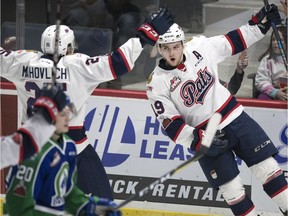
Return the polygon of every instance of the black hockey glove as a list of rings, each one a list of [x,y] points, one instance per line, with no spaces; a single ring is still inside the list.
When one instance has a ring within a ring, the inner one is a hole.
[[[140,39],[142,46],[146,44],[150,44],[150,45],[154,46],[157,41],[159,37],[159,35],[161,35],[167,32],[167,31],[174,22],[174,18],[171,11],[166,7],[161,7],[157,12],[150,14],[148,18],[146,18],[146,21],[139,27],[137,32],[136,34]]]
[[[224,152],[228,147],[228,140],[225,136],[225,135],[224,131],[219,132],[218,130],[214,138],[210,147],[206,153],[206,155],[211,156],[209,157],[214,157]],[[203,138],[205,135],[205,131],[204,131],[200,129],[194,129],[193,133],[194,137],[194,139],[191,144],[191,146],[190,146],[192,150],[198,152],[200,149]]]
[[[70,102],[69,98],[64,92],[62,89],[62,84],[57,84],[55,85],[49,85],[45,86],[41,89],[40,96],[38,97],[33,105],[34,109],[34,113],[39,113],[44,116],[48,123],[54,123],[57,115],[59,111],[61,111],[65,106],[70,104]]]
[[[270,4],[272,5],[264,6],[256,15],[252,16],[251,20],[249,20],[249,24],[252,25],[257,25],[263,34],[266,34],[269,30],[271,26],[271,23],[273,23],[276,25],[281,24],[281,18],[279,13],[278,8],[275,4]],[[262,22],[265,17],[267,18],[267,21],[264,23]]]

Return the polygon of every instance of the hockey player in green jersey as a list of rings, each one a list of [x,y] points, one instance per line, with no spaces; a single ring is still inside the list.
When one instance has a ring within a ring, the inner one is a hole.
[[[57,103],[58,113],[55,119],[55,125],[56,129],[51,137],[38,153],[27,159],[18,165],[11,168],[6,178],[7,182],[7,189],[5,209],[10,216],[38,216],[64,215],[64,212],[74,215],[97,215],[120,216],[121,211],[108,211],[108,207],[112,207],[116,204],[109,200],[96,197],[90,197],[84,194],[76,185],[77,176],[76,159],[76,149],[74,141],[65,134],[69,130],[68,125],[74,113],[72,104],[67,96],[65,105],[61,107]],[[43,103],[39,104],[35,103],[34,106],[37,112],[48,112],[44,107],[48,103]],[[42,97],[44,101],[50,95],[44,95],[50,91],[44,91],[40,98]]]

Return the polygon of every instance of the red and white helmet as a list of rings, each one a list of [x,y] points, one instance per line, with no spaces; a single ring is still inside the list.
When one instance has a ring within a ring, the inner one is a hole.
[[[59,34],[58,53],[60,55],[66,55],[69,43],[70,44],[71,44],[73,51],[75,47],[75,43],[74,41],[75,39],[73,31],[67,26],[65,25],[60,25]],[[48,27],[47,27],[43,33],[42,32],[41,43],[41,48],[43,53],[48,54],[54,54],[55,50],[55,45],[56,29],[56,25],[52,25]]]
[[[159,36],[157,43],[158,44],[163,44],[176,42],[181,41],[185,42],[185,36],[183,31],[181,27],[176,23],[174,23],[168,30],[165,34]]]

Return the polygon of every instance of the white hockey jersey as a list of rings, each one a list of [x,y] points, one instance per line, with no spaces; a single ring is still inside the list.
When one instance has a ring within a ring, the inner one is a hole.
[[[0,169],[11,165],[15,165],[19,163],[23,160],[27,158],[40,150],[52,135],[55,130],[55,126],[48,123],[40,114],[35,114],[24,123],[18,130],[18,131],[22,133],[15,133],[9,136],[5,136],[1,137],[0,147],[1,151],[0,164]],[[29,140],[23,138],[22,134],[26,134]]]
[[[86,145],[82,145],[83,149],[88,145],[83,125],[85,114],[87,100],[96,87],[101,83],[114,79],[130,71],[134,67],[134,63],[143,49],[139,38],[132,38],[112,53],[104,56],[99,56],[91,57],[84,54],[78,54],[68,55],[61,58],[57,66],[57,82],[64,84],[65,93],[70,96],[71,101],[74,103],[77,111],[77,117],[72,120],[69,125],[70,130],[68,135],[78,144],[86,142]],[[45,83],[51,83],[51,78],[53,63],[52,59],[45,58],[41,52],[26,50],[14,51],[10,51],[0,48],[1,76],[7,79],[15,84],[20,99],[23,107],[23,115],[22,122],[24,122],[31,111],[31,107],[39,93]]]
[[[230,56],[238,53],[244,50],[264,36],[257,26],[251,26],[247,24],[242,26],[238,29],[223,35],[208,38],[204,36],[193,37],[193,39],[185,44],[184,53],[184,62],[175,68],[167,67],[164,58],[160,60],[159,64],[152,73],[147,84],[147,95],[149,100],[158,119],[169,137],[176,143],[180,144],[189,148],[193,139],[193,132],[194,128],[198,128],[205,129],[207,123],[210,117],[216,112],[221,112],[223,119],[218,129],[222,129],[242,113],[243,108],[224,86],[220,85],[218,74],[218,64]]]

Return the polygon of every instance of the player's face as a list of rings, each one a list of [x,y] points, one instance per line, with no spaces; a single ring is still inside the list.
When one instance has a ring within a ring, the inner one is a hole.
[[[162,55],[166,60],[169,65],[173,67],[175,67],[179,65],[183,60],[183,52],[184,48],[182,42],[177,42],[173,43],[161,44],[160,51]]]
[[[275,34],[273,34],[272,39],[272,47],[273,51],[276,55],[280,55],[281,53],[281,52],[278,45],[277,40],[275,36]],[[286,47],[285,41],[281,32],[279,31],[278,30],[279,34],[283,47]]]
[[[61,112],[60,111],[56,117],[56,124],[55,122],[56,132],[59,134],[68,132],[69,128],[68,126],[71,119],[72,114],[70,109],[69,107],[65,107]]]

